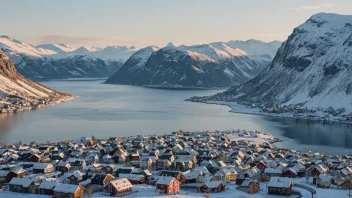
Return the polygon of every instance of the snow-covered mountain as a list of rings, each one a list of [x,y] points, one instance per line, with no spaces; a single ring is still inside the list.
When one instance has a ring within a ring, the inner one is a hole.
[[[213,87],[220,87],[236,85],[246,82],[254,77],[268,65],[272,59],[266,55],[260,56],[258,51],[254,59],[244,51],[238,48],[231,47],[226,43],[217,42],[208,44],[187,46],[170,43],[163,48],[159,49],[155,47],[150,47],[142,49],[134,54],[124,65],[124,66],[105,82],[115,84],[127,84],[158,87],[179,88],[202,87],[206,88]],[[254,52],[256,49],[252,49]]]
[[[23,98],[32,99],[44,98],[61,99],[69,95],[58,92],[43,85],[32,81],[27,79],[17,72],[13,63],[7,55],[0,49],[0,96],[11,95],[15,95]]]
[[[230,95],[240,101],[259,103],[270,105],[295,104],[302,103],[307,107],[319,107],[326,108],[330,106],[334,108],[345,108],[347,111],[352,112],[352,21],[352,15],[342,15],[322,13],[313,16],[300,26],[294,29],[293,33],[289,37],[287,41],[282,44],[271,64],[255,78],[248,82],[240,86],[229,89],[223,94]]]
[[[75,50],[76,49],[72,47],[64,44],[40,44],[42,45],[38,45],[34,48],[39,49],[43,49],[50,50],[56,52],[56,54],[66,53],[71,52]]]
[[[35,80],[44,80],[68,78],[107,77],[114,73],[123,65],[124,61],[123,59],[127,59],[125,53],[122,59],[117,58],[105,59],[100,58],[89,53],[98,53],[102,51],[101,49],[84,47],[77,49],[71,47],[63,44],[45,44],[35,47],[7,36],[0,36],[0,47],[10,58],[14,62],[17,69],[21,74],[30,79]],[[113,53],[107,54],[112,57]]]

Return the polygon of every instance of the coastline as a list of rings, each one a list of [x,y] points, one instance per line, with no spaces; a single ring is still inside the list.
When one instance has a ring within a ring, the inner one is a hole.
[[[229,107],[231,113],[236,113],[252,115],[257,115],[281,118],[304,120],[319,122],[321,122],[324,124],[345,124],[352,125],[352,121],[345,121],[337,120],[336,118],[332,117],[332,119],[326,120],[319,117],[311,117],[309,116],[313,114],[304,113],[296,114],[296,115],[292,113],[281,113],[279,114],[275,113],[271,113],[261,112],[259,107],[251,107],[244,105],[242,105],[236,102],[216,101],[212,100],[204,101],[196,101],[186,100],[186,101],[202,103],[207,104],[221,105]],[[320,114],[320,116],[322,115],[324,114]],[[318,115],[317,113],[316,116]]]
[[[43,98],[42,104],[38,103],[34,105],[30,106],[28,104],[33,101],[27,100],[29,101],[25,100],[16,99],[14,100],[20,101],[16,104],[14,104],[10,102],[3,101],[1,102],[7,106],[8,107],[0,107],[0,114],[7,114],[16,113],[20,113],[24,111],[30,111],[42,108],[46,108],[72,100],[79,98],[79,96],[74,96],[70,95],[68,96],[64,96],[58,100],[46,101]]]

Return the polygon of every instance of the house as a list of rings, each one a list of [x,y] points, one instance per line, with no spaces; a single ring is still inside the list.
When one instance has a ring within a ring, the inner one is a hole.
[[[258,181],[251,179],[246,178],[238,188],[238,189],[248,193],[250,194],[254,194],[258,192],[260,189],[260,183]]]
[[[291,168],[287,168],[283,173],[283,176],[286,177],[295,178],[298,174],[298,173],[295,169]]]
[[[222,181],[209,181],[211,182],[207,182],[202,185],[201,186],[197,188],[198,192],[220,192],[224,190],[224,186]]]
[[[308,175],[316,176],[322,174],[328,174],[329,170],[330,169],[326,166],[322,164],[318,164],[320,165],[314,165],[308,168],[306,171]]]
[[[71,167],[71,170],[81,170],[85,168],[86,167],[86,163],[85,160],[81,159],[73,159],[71,158],[66,161],[70,164]]]
[[[162,176],[163,177],[159,177],[158,181],[156,183],[156,189],[160,190],[162,192],[169,194],[174,194],[179,192],[180,190],[180,182],[176,179],[172,177]]]
[[[31,155],[28,159],[29,162],[40,162],[41,158],[39,155],[35,154]]]
[[[39,186],[39,194],[52,195],[54,195],[54,189],[58,183],[53,181],[48,181],[44,180],[44,182],[43,180]]]
[[[55,171],[64,172],[62,173],[70,171],[71,167],[71,165],[67,162],[61,161],[56,165],[55,170]]]
[[[271,177],[271,178],[267,186],[268,188],[268,193],[271,194],[275,194],[290,195],[292,192],[293,184],[291,178],[279,177]]]
[[[102,188],[110,181],[114,179],[114,177],[112,175],[108,174],[94,174],[91,179],[91,185],[93,189],[93,191],[95,191]]]
[[[119,174],[119,178],[126,178],[133,184],[142,184],[146,182],[145,176],[144,175],[134,174]]]
[[[182,177],[182,172],[180,171],[173,171],[163,170],[157,175],[162,176],[173,177],[175,178],[179,181],[181,181]]]
[[[312,183],[317,185],[317,187],[324,188],[330,188],[331,184],[331,176],[329,175],[324,174],[320,174],[320,175],[314,177],[313,181],[314,182]]]
[[[25,178],[27,171],[20,167],[17,168],[8,172],[7,176],[6,174],[6,179],[7,181],[11,181],[13,177],[14,178]]]
[[[84,195],[84,191],[83,187],[79,185],[65,184],[57,184],[55,188],[54,189],[54,197],[57,198],[76,198],[80,197]]]
[[[9,191],[13,192],[26,193],[31,193],[34,191],[30,191],[30,185],[34,184],[34,180],[26,178],[14,178],[10,181],[9,186]]]
[[[44,174],[53,172],[54,170],[54,168],[52,164],[46,163],[35,163],[33,166],[33,173],[44,173]]]
[[[124,178],[119,178],[121,179],[117,179],[109,181],[105,187],[104,186],[104,190],[105,190],[110,193],[110,196],[122,196],[124,195],[132,192],[132,185],[129,181],[128,179]]]
[[[266,168],[263,173],[262,176],[262,181],[269,181],[271,177],[281,177],[282,175],[282,171],[283,173],[282,169],[278,168]]]
[[[80,183],[83,179],[83,173],[79,171],[75,171],[72,173],[66,173],[65,175],[68,180],[70,184],[76,184]]]

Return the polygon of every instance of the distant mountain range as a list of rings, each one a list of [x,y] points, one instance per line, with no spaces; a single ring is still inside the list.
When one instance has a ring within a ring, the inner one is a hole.
[[[18,71],[26,77],[35,80],[47,80],[54,79],[75,78],[98,77],[107,77],[116,72],[133,53],[137,50],[135,47],[115,46],[109,46],[103,49],[91,47],[81,47],[76,49],[64,44],[44,44],[36,46],[36,47],[11,38],[7,36],[0,36],[0,47],[10,58],[15,64]]]
[[[296,104],[300,103],[307,107],[318,107],[327,108],[331,106],[335,108],[345,108],[347,112],[352,112],[352,19],[352,15],[342,15],[321,13],[313,16],[303,24],[293,30],[287,41],[282,44],[272,62],[255,78],[239,86],[233,87],[222,94],[236,98],[240,101],[265,104],[271,106],[289,104]]]
[[[31,100],[35,99],[44,98],[48,98],[55,99],[59,100],[70,95],[61,93],[47,87],[41,84],[32,81],[25,78],[25,77],[18,73],[13,63],[7,55],[0,49],[0,96],[5,97],[3,96],[13,95]]]
[[[136,85],[154,87],[177,88],[200,88],[223,87],[242,84],[253,78],[263,70],[271,61],[274,55],[281,44],[279,41],[267,43],[255,40],[242,41],[218,42],[208,44],[187,46],[170,43],[163,48],[159,48],[155,46],[151,46],[141,49],[131,56],[117,72],[106,81],[106,83],[113,84],[121,84]]]

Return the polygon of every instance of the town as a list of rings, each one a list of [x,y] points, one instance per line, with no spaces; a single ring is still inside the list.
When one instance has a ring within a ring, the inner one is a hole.
[[[275,142],[280,141],[268,133],[256,131],[238,130],[233,130],[206,132],[187,132],[182,130],[165,135],[136,136],[124,137],[112,137],[105,139],[83,137],[78,140],[69,140],[53,143],[49,142],[43,143],[32,142],[26,145],[21,142],[10,145],[2,145],[0,151],[0,183],[1,187],[0,196],[30,195],[62,197],[107,197],[111,196],[142,197],[170,196],[209,197],[220,197],[224,196],[239,197],[267,197],[278,195],[297,197],[348,197],[352,184],[352,155],[332,156],[313,151],[303,152],[276,147]]]
[[[73,96],[67,96],[63,98],[59,99],[49,98],[38,98],[40,99],[32,98],[26,99],[24,98],[12,95],[8,95],[5,97],[1,97],[0,95],[0,114],[3,113],[3,114],[10,113],[16,113],[20,112],[33,110],[41,108],[45,108],[51,106],[55,106],[55,105],[67,100],[70,100],[74,98]]]
[[[195,96],[185,100],[186,101],[206,103],[213,104],[219,104],[226,105],[231,107],[235,106],[237,107],[241,106],[241,110],[233,110],[234,112],[243,113],[248,113],[264,115],[272,116],[277,117],[285,117],[299,119],[304,119],[323,122],[326,123],[339,123],[352,124],[352,113],[346,113],[346,109],[342,108],[338,108],[334,109],[333,107],[323,108],[306,108],[304,103],[293,104],[287,105],[278,105],[272,106],[264,105],[259,103],[241,102],[237,100],[235,96],[228,96],[220,93],[212,96]]]

